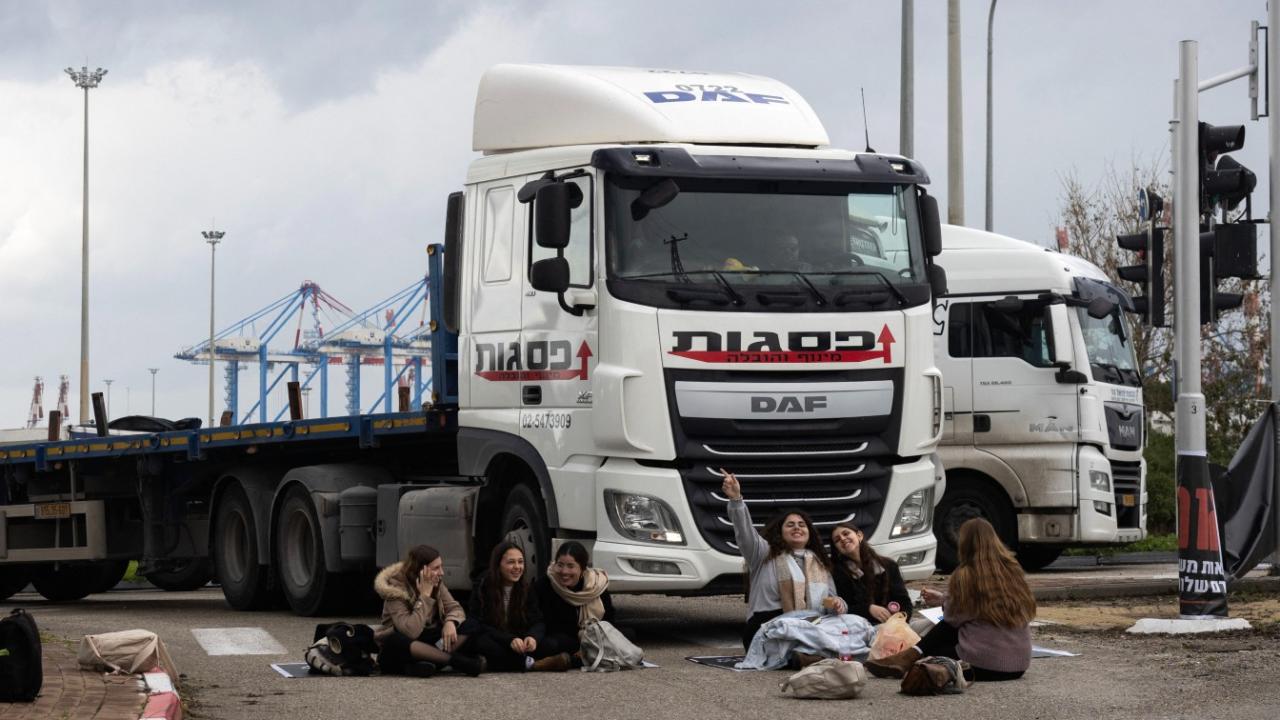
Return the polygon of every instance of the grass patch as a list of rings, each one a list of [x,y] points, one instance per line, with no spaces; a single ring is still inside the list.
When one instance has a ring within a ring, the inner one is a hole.
[[[1177,539],[1174,533],[1150,535],[1142,540],[1122,546],[1069,548],[1063,554],[1070,556],[1081,556],[1108,557],[1123,553],[1146,552],[1173,552],[1177,550]]]

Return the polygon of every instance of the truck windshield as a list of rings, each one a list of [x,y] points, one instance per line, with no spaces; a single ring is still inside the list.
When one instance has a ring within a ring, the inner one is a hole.
[[[625,299],[652,304],[682,306],[705,298],[709,304],[775,310],[849,310],[860,304],[894,308],[928,301],[914,187],[905,185],[842,185],[807,183],[709,181],[680,179],[680,191],[669,203],[636,215],[632,208],[641,191],[609,183],[607,254],[611,291],[621,286]]]
[[[1096,381],[1117,384],[1140,386],[1141,380],[1129,327],[1123,312],[1117,311],[1101,319],[1092,318],[1085,308],[1077,308],[1078,316],[1093,376]]]

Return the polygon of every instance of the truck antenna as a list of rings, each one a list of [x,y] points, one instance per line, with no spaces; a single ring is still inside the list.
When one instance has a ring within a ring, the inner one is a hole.
[[[870,145],[869,138],[869,127],[867,121],[865,95],[865,89],[860,86],[860,92],[862,104],[862,110],[864,118],[864,135],[866,148],[865,152],[871,153],[875,152]]]

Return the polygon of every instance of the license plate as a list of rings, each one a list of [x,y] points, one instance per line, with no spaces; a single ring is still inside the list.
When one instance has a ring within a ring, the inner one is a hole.
[[[1126,494],[1121,496],[1121,504],[1125,507],[1134,507],[1136,504],[1136,496],[1132,494]]]
[[[36,504],[34,508],[34,517],[37,519],[67,519],[71,517],[71,506],[69,502],[56,502],[52,503],[44,503]]]

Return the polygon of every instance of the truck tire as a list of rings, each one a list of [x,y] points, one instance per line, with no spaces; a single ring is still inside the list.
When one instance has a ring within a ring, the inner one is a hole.
[[[1001,492],[983,484],[949,482],[943,498],[936,509],[934,531],[937,542],[936,565],[939,572],[950,573],[957,564],[956,534],[963,523],[974,518],[982,518],[991,523],[997,534],[1008,548],[1016,550],[1016,519],[1012,508]]]
[[[147,580],[158,588],[165,591],[192,591],[202,588],[209,583],[213,576],[213,568],[208,558],[193,558],[180,561],[173,569],[165,571],[152,571],[145,576]]]
[[[1019,562],[1026,572],[1035,572],[1043,569],[1050,565],[1060,557],[1064,550],[1062,546],[1035,544],[1023,544],[1018,547],[1016,555]]]
[[[507,497],[502,522],[502,539],[512,541],[524,549],[528,576],[531,581],[542,576],[551,560],[550,553],[550,534],[540,500],[534,491],[527,485],[522,484],[514,487]],[[489,558],[481,558],[478,562],[487,563]]]
[[[36,591],[46,599],[53,602],[66,602],[79,600],[98,590],[103,583],[101,571],[96,567],[84,564],[62,564],[58,565],[48,564],[40,567],[33,573],[31,581]]]
[[[348,588],[343,575],[329,572],[326,567],[322,528],[309,492],[302,485],[294,485],[286,491],[276,522],[275,539],[276,566],[283,595],[296,615],[313,616],[328,613],[336,607],[344,589],[354,592],[356,588]]]
[[[93,570],[97,575],[98,581],[94,584],[91,594],[102,593],[111,590],[122,580],[128,569],[129,560],[107,560],[95,565]]]
[[[215,510],[213,538],[211,545],[215,574],[222,587],[224,596],[230,606],[237,610],[268,609],[272,603],[273,585],[269,566],[259,564],[257,532],[253,513],[246,494],[238,484],[232,484],[223,494]]]
[[[18,565],[0,566],[0,601],[6,600],[24,589],[29,582],[31,573],[29,567]]]

